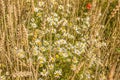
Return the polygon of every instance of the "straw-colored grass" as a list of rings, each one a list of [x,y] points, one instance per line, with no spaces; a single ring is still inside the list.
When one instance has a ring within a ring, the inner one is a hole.
[[[120,78],[120,0],[0,0],[0,80],[119,80]]]

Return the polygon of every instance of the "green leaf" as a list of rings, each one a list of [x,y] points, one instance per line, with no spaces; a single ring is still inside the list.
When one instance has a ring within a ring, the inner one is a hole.
[[[120,52],[120,48],[115,49],[118,51],[116,52]]]

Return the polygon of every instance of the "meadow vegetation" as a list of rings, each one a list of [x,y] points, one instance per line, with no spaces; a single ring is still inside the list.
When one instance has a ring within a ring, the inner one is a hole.
[[[0,0],[0,80],[120,80],[120,0]]]

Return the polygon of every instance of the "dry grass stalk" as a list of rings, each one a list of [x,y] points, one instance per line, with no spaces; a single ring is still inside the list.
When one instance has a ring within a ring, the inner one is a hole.
[[[1,34],[0,39],[1,44],[0,45],[0,53],[3,51],[4,47],[5,43],[4,45],[5,41],[5,33],[0,33]]]
[[[79,72],[83,66],[84,64],[84,62],[80,63],[79,63],[76,70],[75,69],[74,74],[70,80],[75,80],[75,77]]]
[[[11,75],[15,78],[16,77],[25,77],[32,76],[32,72],[24,71],[19,71],[21,72],[16,72]]]
[[[109,79],[110,80],[114,80],[115,71],[116,69],[117,63],[113,64],[115,65],[112,65],[109,76],[108,80]]]
[[[31,14],[33,14],[35,9],[35,2],[37,2],[37,0],[28,0],[30,5],[29,10],[28,7],[26,4],[26,0],[0,0],[0,20],[1,21],[0,23],[2,27],[0,27],[0,54],[1,55],[1,53],[5,53],[6,54],[1,56],[0,57],[0,61],[4,64],[7,64],[7,66],[3,68],[5,69],[3,70],[10,71],[11,74],[12,72],[11,80],[14,80],[13,77],[16,78],[18,77],[22,80],[21,76],[22,77],[31,77],[29,76],[35,77],[30,80],[37,80],[37,79],[39,76],[39,64],[36,65],[36,62],[35,64],[31,62],[31,64],[26,65],[26,64],[28,57],[32,56],[33,58],[32,54],[29,54],[31,55],[25,57],[23,60],[18,58],[17,59],[15,55],[12,54],[14,53],[16,54],[13,50],[14,47],[17,47],[17,49],[21,49],[25,50],[25,54],[27,49],[28,51],[28,53],[32,53],[32,51],[29,51],[28,48],[30,48],[28,41],[28,25],[26,25],[26,23],[29,24],[29,22],[31,18]],[[85,57],[89,57],[89,59],[90,63],[87,61],[81,61],[79,65],[78,63],[77,69],[73,72],[73,76],[69,78],[72,80],[75,80],[77,74],[78,74],[85,63],[91,64],[94,60],[98,60],[97,66],[95,69],[95,73],[92,73],[95,75],[95,79],[98,80],[100,79],[99,74],[99,66],[101,67],[99,60],[101,60],[107,63],[107,65],[103,66],[102,64],[102,68],[105,69],[105,66],[110,67],[110,65],[113,61],[114,63],[116,59],[119,59],[119,56],[115,56],[118,54],[115,50],[116,50],[116,47],[120,47],[119,44],[120,43],[118,38],[120,33],[118,32],[119,28],[119,19],[116,20],[112,26],[110,22],[111,19],[108,18],[107,12],[109,12],[110,3],[114,2],[112,1],[114,0],[109,0],[107,6],[103,12],[102,17],[98,15],[102,13],[102,5],[108,0],[100,1],[102,2],[99,6],[96,4],[99,4],[99,0],[95,0],[91,2],[93,6],[93,7],[91,10],[85,11],[89,16],[91,20],[90,25],[89,36],[88,36],[90,41],[89,43],[89,47],[85,53]],[[88,0],[61,0],[59,1],[61,5],[66,8],[67,7],[66,4],[71,3],[73,7],[72,7],[67,10],[71,10],[70,18],[68,18],[68,25],[69,23],[69,22],[73,24],[71,20],[77,17],[83,17],[84,11],[82,11],[82,3],[84,3],[86,4]],[[104,37],[106,36],[103,36],[105,29],[104,29],[100,27],[101,25],[101,23],[105,25],[105,28],[107,28],[116,27],[111,30],[112,36],[107,39],[106,38],[106,42],[110,45],[102,51],[102,50],[99,44],[103,40],[105,40]],[[111,67],[109,75],[109,80],[113,80],[113,79],[115,75],[116,74],[120,75],[118,74],[120,73],[115,73],[116,67],[117,69],[116,64]],[[111,14],[111,18],[115,16],[115,15],[119,17],[117,18],[120,18],[118,15],[116,15],[119,10],[120,6],[120,0],[119,1],[119,5],[116,6],[116,7]],[[45,3],[45,6],[47,11],[44,10],[43,12],[47,12],[47,14],[48,16],[50,12],[47,7],[50,7],[51,4],[50,3],[55,0],[46,0],[47,3],[48,1],[47,6]],[[58,32],[62,29],[64,20],[60,22],[58,26]],[[57,10],[58,4],[54,4],[56,5],[53,5],[53,12],[56,12]],[[52,38],[52,34],[49,36],[51,37],[50,40],[52,46],[52,42],[54,42]],[[67,32],[69,33],[70,31],[69,26],[65,28],[67,28]],[[104,60],[102,60],[102,59],[104,55],[107,55],[105,54],[110,54],[106,56]],[[46,28],[46,21],[44,21],[44,28]],[[31,72],[25,71],[24,71],[24,68],[26,68]],[[93,58],[92,55],[94,55],[96,59]],[[107,72],[104,71],[102,72],[107,74]],[[51,55],[52,54],[52,50],[50,50]],[[80,15],[79,16],[79,12],[82,12]],[[74,44],[77,41],[73,41]],[[36,58],[32,59],[35,61]],[[113,37],[114,37],[114,39],[110,38]],[[47,40],[49,37],[47,39],[46,36],[45,37]],[[63,17],[64,15],[60,16]],[[40,28],[42,27],[40,26],[39,26]],[[36,36],[35,40],[37,38]],[[38,0],[41,1],[43,0]],[[107,24],[106,22],[107,19]],[[101,33],[102,30],[102,35]],[[76,38],[76,33],[75,36]],[[84,68],[87,69],[89,68]],[[17,72],[14,71],[19,71]],[[45,14],[42,15],[45,15],[46,13]]]
[[[28,47],[28,32],[24,24],[22,26],[22,37],[23,39],[22,40],[24,47]]]

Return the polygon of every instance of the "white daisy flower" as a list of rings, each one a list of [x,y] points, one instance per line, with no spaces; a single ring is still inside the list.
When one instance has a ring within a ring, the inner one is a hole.
[[[71,70],[75,71],[77,67],[75,66],[77,65],[73,64],[71,66]]]
[[[54,72],[54,76],[57,78],[60,78],[61,74],[62,76],[62,71],[60,70],[58,70]]]
[[[33,23],[31,23],[31,25],[33,28],[37,28],[37,24]]]
[[[45,77],[48,75],[48,71],[45,69],[44,68],[40,74]]]
[[[47,66],[49,67],[48,68],[51,70],[53,70],[54,66],[55,65],[51,64]]]
[[[35,9],[34,7],[34,11],[37,12],[40,10],[36,7]]]

